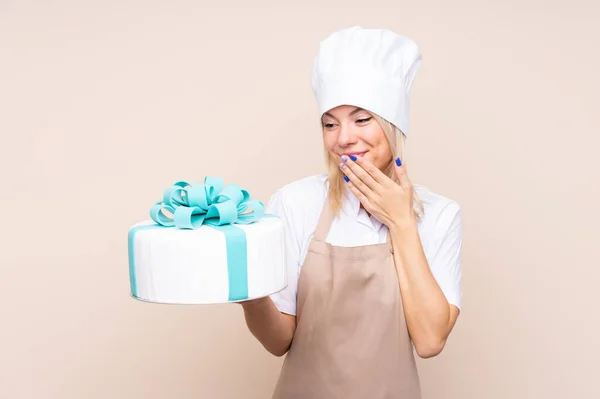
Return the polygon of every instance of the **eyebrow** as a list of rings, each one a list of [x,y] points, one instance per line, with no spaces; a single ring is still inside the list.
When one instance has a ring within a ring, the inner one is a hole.
[[[363,108],[356,108],[348,115],[351,116],[361,111],[365,111],[364,110]],[[335,117],[328,112],[327,112],[323,115],[326,115],[335,119]]]

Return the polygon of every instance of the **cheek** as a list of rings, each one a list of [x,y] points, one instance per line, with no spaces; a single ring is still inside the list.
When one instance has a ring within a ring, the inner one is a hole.
[[[380,153],[382,157],[386,159],[392,156],[391,151],[391,150],[388,143],[386,139],[384,138],[380,145]]]
[[[337,139],[336,135],[332,132],[324,132],[323,135],[323,140],[325,148],[329,151],[333,151],[334,150],[336,145]]]
[[[386,139],[385,135],[379,126],[374,126],[373,129],[369,129],[363,136],[364,141],[369,145],[374,152],[381,154],[387,151],[389,152],[389,146]]]
[[[377,125],[374,129],[370,130],[363,136],[366,143],[370,146],[371,150],[371,161],[380,167],[391,157],[391,151],[383,130]]]

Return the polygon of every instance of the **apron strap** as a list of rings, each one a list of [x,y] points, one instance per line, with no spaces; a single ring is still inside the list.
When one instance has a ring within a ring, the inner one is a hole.
[[[332,223],[334,218],[334,215],[329,202],[329,197],[327,196],[321,212],[317,226],[315,230],[314,238],[319,241],[324,242],[330,229]]]

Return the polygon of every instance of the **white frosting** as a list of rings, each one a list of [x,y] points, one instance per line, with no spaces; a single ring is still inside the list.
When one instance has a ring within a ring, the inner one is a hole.
[[[142,300],[154,302],[180,304],[204,304],[229,302],[229,286],[226,242],[224,233],[212,227],[204,225],[194,230],[187,229],[167,228],[141,229],[135,233],[133,245],[136,297]],[[277,218],[265,218],[248,225],[234,224],[238,228],[243,229],[246,235],[247,251],[248,295],[250,299],[267,296],[284,289],[287,284],[285,261],[284,228],[282,221]],[[154,224],[154,221],[144,221],[133,226]]]

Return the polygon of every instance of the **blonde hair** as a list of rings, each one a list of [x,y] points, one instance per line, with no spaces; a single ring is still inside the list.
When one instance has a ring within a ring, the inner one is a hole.
[[[405,143],[405,135],[398,128],[388,121],[381,117],[371,112],[374,118],[382,128],[388,142],[392,155],[388,165],[382,172],[390,178],[395,182],[400,183],[394,171],[394,163],[397,156],[403,161]],[[343,174],[339,168],[337,160],[332,157],[325,148],[326,163],[328,168],[328,177],[329,187],[328,191],[331,208],[336,216],[342,208],[342,199],[346,184],[343,180]],[[420,220],[423,213],[423,204],[413,188],[413,210],[416,220]]]

